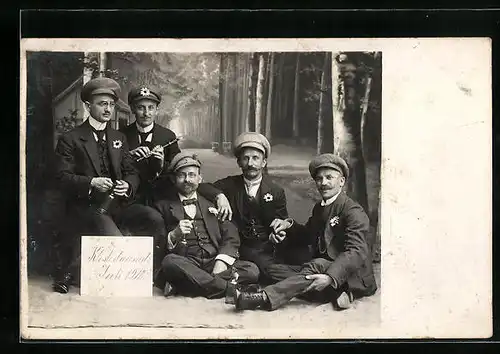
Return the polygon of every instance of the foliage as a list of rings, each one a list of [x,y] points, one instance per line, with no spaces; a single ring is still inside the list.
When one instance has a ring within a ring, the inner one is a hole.
[[[57,133],[64,133],[69,131],[75,128],[77,120],[78,109],[73,109],[75,110],[70,109],[69,112],[69,116],[66,116],[58,118],[56,116],[55,123],[55,129]]]

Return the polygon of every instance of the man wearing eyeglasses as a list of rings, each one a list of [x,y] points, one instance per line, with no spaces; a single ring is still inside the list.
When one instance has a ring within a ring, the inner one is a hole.
[[[63,221],[62,229],[64,248],[66,252],[62,270],[53,285],[54,290],[61,293],[67,293],[70,287],[78,278],[80,251],[80,235],[103,235],[118,236],[122,234],[116,222],[122,212],[122,205],[133,196],[139,184],[139,176],[128,151],[127,139],[124,134],[111,128],[108,123],[114,115],[115,105],[120,93],[120,87],[117,82],[109,78],[102,77],[91,80],[85,84],[81,91],[81,97],[90,115],[84,123],[63,135],[56,146],[56,179],[65,194],[67,215]]]

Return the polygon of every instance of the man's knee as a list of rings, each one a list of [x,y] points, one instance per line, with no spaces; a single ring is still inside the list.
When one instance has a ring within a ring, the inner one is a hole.
[[[238,272],[240,277],[242,281],[252,282],[253,283],[257,282],[260,274],[260,271],[257,265],[251,262],[247,261],[238,261]]]
[[[177,269],[182,262],[183,264],[183,262],[185,258],[176,254],[172,253],[168,253],[163,259],[161,265],[162,263],[162,268],[164,271],[168,271],[173,269]]]
[[[321,273],[321,274],[325,272],[331,264],[332,262],[328,260],[321,258],[317,258],[313,259],[309,262],[303,265],[301,272],[301,273],[316,274]]]

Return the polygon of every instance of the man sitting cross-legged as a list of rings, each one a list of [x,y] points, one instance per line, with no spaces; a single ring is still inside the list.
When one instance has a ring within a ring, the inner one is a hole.
[[[277,309],[293,298],[300,295],[308,299],[323,302],[332,302],[335,308],[340,309],[349,308],[354,298],[373,295],[377,288],[375,280],[367,238],[369,227],[368,217],[361,206],[341,191],[349,174],[348,166],[344,160],[332,154],[323,154],[312,160],[309,165],[309,170],[323,199],[313,207],[312,215],[305,226],[295,223],[290,219],[273,221],[274,233],[272,237],[273,242],[281,242],[286,238],[293,242],[306,245],[313,245],[315,250],[314,259],[300,266],[274,264],[268,268],[269,275],[278,282],[256,293],[236,291],[234,302],[238,310],[259,308],[269,310]]]
[[[217,298],[224,297],[228,288],[228,283],[231,278],[231,267],[235,269],[239,276],[238,280],[240,284],[251,284],[257,281],[259,274],[257,266],[251,262],[238,260],[240,241],[236,226],[229,221],[220,221],[217,217],[217,210],[212,203],[197,193],[197,189],[202,179],[200,172],[201,164],[197,157],[182,151],[173,158],[168,168],[176,190],[173,194],[166,199],[156,202],[155,207],[164,218],[168,249],[167,253],[162,262],[162,276],[165,280],[164,291],[165,297],[174,293],[190,296],[203,296],[209,298]]]

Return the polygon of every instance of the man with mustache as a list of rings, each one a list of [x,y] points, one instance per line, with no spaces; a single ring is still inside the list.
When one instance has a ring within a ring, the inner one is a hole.
[[[196,156],[182,151],[173,158],[168,168],[175,190],[168,199],[164,199],[155,203],[156,208],[164,218],[166,228],[169,252],[162,261],[162,275],[164,279],[164,295],[169,296],[176,293],[189,296],[203,296],[209,298],[221,298],[233,289],[228,284],[232,276],[232,267],[238,272],[240,283],[253,283],[257,281],[259,272],[257,266],[253,263],[239,260],[238,248],[241,242],[235,225],[231,222],[217,220],[217,210],[213,204],[196,192],[202,179],[200,172],[201,163]]]
[[[350,307],[353,299],[373,295],[377,288],[372,266],[371,254],[367,239],[369,227],[369,219],[362,207],[341,191],[349,174],[348,165],[341,157],[331,154],[322,154],[313,159],[309,165],[309,170],[323,199],[313,207],[312,215],[305,226],[296,223],[292,220],[276,220],[273,241],[278,244],[287,240],[298,244],[313,245],[315,250],[314,259],[300,266],[286,265],[274,265],[269,268],[269,272],[274,279],[280,281],[263,289],[259,292],[236,292],[234,301],[237,310],[254,309],[274,310],[282,306],[294,297],[300,295],[312,301],[331,302],[336,309],[345,309]]]
[[[61,136],[55,150],[57,168],[55,177],[66,197],[67,214],[62,226],[63,246],[67,259],[63,260],[63,271],[52,286],[54,290],[61,293],[67,293],[71,284],[74,284],[78,277],[80,253],[80,235],[103,235],[118,236],[122,234],[117,225],[123,211],[123,206],[129,198],[133,198],[139,184],[139,177],[128,152],[127,140],[124,134],[111,128],[108,123],[114,116],[115,105],[120,93],[120,86],[116,81],[104,77],[91,80],[85,84],[81,91],[81,97],[90,115],[84,123]]]
[[[312,258],[306,247],[296,247],[287,241],[277,244],[271,243],[270,236],[273,232],[273,220],[289,218],[286,203],[286,198],[284,190],[273,182],[267,175],[263,175],[263,171],[267,164],[267,159],[272,151],[269,142],[261,133],[247,132],[240,135],[235,139],[233,152],[242,171],[242,175],[229,176],[214,183],[215,187],[223,191],[229,200],[233,211],[233,220],[238,227],[241,240],[240,254],[242,259],[256,263],[261,273],[263,283],[271,281],[267,271],[269,266],[276,263],[301,264]]]
[[[136,161],[135,165],[139,172],[141,181],[134,198],[127,209],[126,218],[126,223],[133,235],[151,235],[155,238],[154,261],[155,275],[166,252],[166,241],[162,236],[164,226],[162,216],[152,207],[154,202],[163,198],[167,192],[174,188],[167,172],[167,168],[174,156],[180,152],[176,134],[171,130],[156,123],[162,96],[158,90],[151,86],[143,85],[130,90],[128,96],[128,102],[136,121],[121,130],[126,136],[132,157]],[[207,183],[200,183],[198,191],[206,198],[217,203],[220,218],[224,220],[226,218],[231,219],[231,210],[228,200],[218,189]]]

